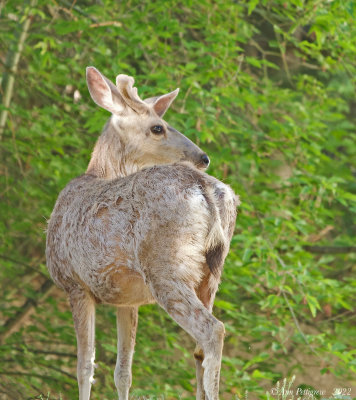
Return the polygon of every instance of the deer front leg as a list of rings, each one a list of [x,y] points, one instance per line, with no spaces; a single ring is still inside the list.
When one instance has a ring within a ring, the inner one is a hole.
[[[115,383],[118,393],[119,400],[128,400],[129,390],[131,386],[132,378],[131,368],[135,342],[138,317],[138,307],[118,307],[117,312],[117,333],[118,337],[117,346],[117,360],[114,377]]]
[[[95,306],[94,302],[88,293],[81,289],[77,289],[70,294],[70,300],[77,340],[77,375],[79,390],[79,400],[89,400],[90,396],[91,386],[93,382],[95,351]]]
[[[204,354],[204,359],[201,365],[204,371],[203,376],[203,388],[205,392],[205,398],[208,400],[218,400],[219,396],[219,385],[221,361],[224,336],[225,332],[223,323],[219,321],[205,308],[203,304],[198,298],[193,288],[189,287],[187,283],[183,281],[165,279],[161,277],[154,282],[153,278],[150,284],[152,292],[158,302],[178,324],[194,338],[202,349]],[[200,388],[201,397],[203,395],[202,387]]]

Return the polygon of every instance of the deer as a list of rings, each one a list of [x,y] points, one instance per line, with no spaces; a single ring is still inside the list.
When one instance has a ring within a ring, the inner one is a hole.
[[[215,400],[219,398],[219,386],[222,352],[225,333],[224,324],[212,315],[213,304],[234,230],[239,198],[230,187],[205,172],[210,162],[206,153],[162,118],[180,90],[142,100],[134,86],[134,78],[123,74],[118,75],[114,84],[92,65],[85,70],[89,93],[96,104],[109,111],[111,115],[95,145],[86,173],[69,182],[59,195],[49,220],[47,229],[46,254],[47,265],[51,278],[68,296],[72,312],[77,342],[77,376],[80,400],[89,400],[93,381],[95,352],[95,307],[98,303],[116,306],[117,326],[117,357],[114,378],[119,400],[128,400],[132,379],[131,369],[135,342],[139,306],[156,303],[197,342],[194,354],[196,366],[196,400]]]

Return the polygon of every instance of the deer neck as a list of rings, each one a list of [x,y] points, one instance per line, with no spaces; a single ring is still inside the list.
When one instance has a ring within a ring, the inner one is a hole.
[[[125,143],[120,134],[120,127],[113,123],[112,118],[111,118],[106,125],[94,148],[86,173],[100,178],[109,180],[127,176],[140,170],[138,166],[129,155],[132,154],[133,150],[129,144]]]

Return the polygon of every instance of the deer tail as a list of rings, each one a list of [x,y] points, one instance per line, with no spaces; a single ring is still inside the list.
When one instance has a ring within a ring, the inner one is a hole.
[[[228,246],[228,239],[223,229],[220,215],[220,211],[217,205],[215,194],[213,188],[208,188],[211,190],[207,190],[208,204],[209,211],[210,215],[210,225],[208,229],[208,233],[205,246],[206,250],[205,255],[207,264],[211,272],[215,275],[220,275],[223,265],[226,254],[226,250]]]

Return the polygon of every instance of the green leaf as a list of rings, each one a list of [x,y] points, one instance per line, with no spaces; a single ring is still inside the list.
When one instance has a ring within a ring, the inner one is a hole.
[[[250,15],[254,10],[259,3],[259,0],[250,0],[248,3],[248,15]]]
[[[307,298],[308,305],[313,316],[315,319],[316,313],[316,309],[321,310],[321,309],[320,305],[318,301],[315,297],[310,295],[306,295],[306,300]]]

